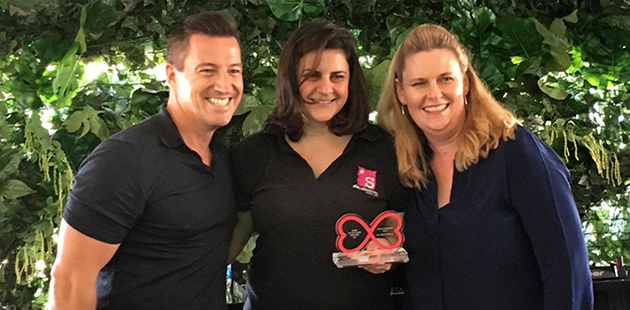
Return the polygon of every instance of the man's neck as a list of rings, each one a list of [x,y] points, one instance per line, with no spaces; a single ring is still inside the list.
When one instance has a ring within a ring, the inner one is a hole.
[[[206,165],[210,165],[211,153],[209,145],[217,128],[210,128],[202,126],[193,116],[187,115],[185,111],[181,109],[177,103],[170,100],[169,98],[166,108],[174,122],[176,127],[184,142],[189,148],[198,154]]]

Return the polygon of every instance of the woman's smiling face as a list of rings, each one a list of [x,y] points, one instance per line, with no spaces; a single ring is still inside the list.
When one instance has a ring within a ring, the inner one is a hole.
[[[327,49],[322,52],[317,68],[313,68],[315,64],[317,54],[316,50],[303,56],[300,60],[298,71],[298,77],[301,82],[299,90],[303,105],[303,113],[305,118],[305,122],[327,124],[344,106],[348,98],[348,90],[350,78],[350,73],[349,66],[344,53],[341,49]]]
[[[433,138],[441,140],[454,137],[461,131],[466,116],[464,99],[465,95],[465,79],[457,57],[453,52],[447,49],[434,49],[432,50],[419,52],[406,57],[401,80],[397,80],[396,85],[397,96],[400,102],[407,107],[410,116],[417,125],[429,139]]]

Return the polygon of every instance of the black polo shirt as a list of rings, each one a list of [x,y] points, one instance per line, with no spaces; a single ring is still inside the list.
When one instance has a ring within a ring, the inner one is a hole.
[[[225,309],[225,268],[235,215],[234,202],[227,149],[213,139],[210,145],[213,154],[211,167],[204,165],[199,156],[185,145],[175,125],[163,105],[160,113],[103,141],[83,162],[76,177],[63,216],[69,225],[86,235],[104,242],[121,245],[114,256],[99,274],[97,285],[98,309]]]
[[[378,127],[370,125],[367,129],[354,135],[343,153],[316,179],[306,161],[293,150],[285,140],[283,132],[275,126],[251,135],[232,150],[233,169],[237,193],[237,208],[241,211],[251,210],[254,230],[260,234],[254,251],[248,285],[248,299],[244,309],[391,309],[390,291],[391,283],[390,273],[375,275],[358,268],[339,269],[332,263],[332,253],[337,251],[335,244],[336,236],[335,225],[338,218],[347,213],[357,213],[370,223],[380,212],[390,209],[404,211],[409,200],[409,191],[400,184],[397,174],[397,163],[392,138]],[[362,169],[374,178],[366,181]]]

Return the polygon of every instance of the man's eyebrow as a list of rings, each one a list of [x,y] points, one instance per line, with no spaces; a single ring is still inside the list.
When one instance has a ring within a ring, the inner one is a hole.
[[[204,62],[197,65],[196,68],[203,67],[218,67],[220,66],[214,63],[208,62]],[[228,65],[228,67],[233,67],[235,66],[242,67],[242,63],[240,62],[236,63],[233,63]]]
[[[205,62],[203,63],[199,63],[196,67],[196,68],[205,67],[218,67],[215,63]]]

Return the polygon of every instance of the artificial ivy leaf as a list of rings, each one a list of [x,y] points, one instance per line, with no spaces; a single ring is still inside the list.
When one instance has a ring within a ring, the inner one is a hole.
[[[259,130],[262,126],[264,122],[272,111],[275,106],[271,105],[262,104],[255,108],[251,109],[251,113],[248,116],[243,123],[243,134],[246,136],[251,134]]]
[[[82,8],[86,13],[86,17],[84,25],[86,32],[90,39],[95,40],[99,38],[104,32],[107,29],[117,22],[120,17],[115,9],[111,6],[102,1],[93,1]]]
[[[556,100],[563,100],[567,98],[569,94],[565,91],[559,88],[547,85],[545,76],[537,81],[538,85],[541,90],[550,97]]]
[[[37,114],[31,117],[28,121],[26,125],[26,131],[30,132],[40,140],[42,150],[43,149],[47,149],[50,145],[50,137],[49,133],[47,129],[43,128],[40,116]]]
[[[411,24],[408,17],[395,13],[391,13],[393,14],[388,15],[386,19],[386,25],[389,32],[390,38],[393,46],[399,36],[399,35],[405,31]]]
[[[85,24],[87,17],[87,10],[88,6],[87,5],[83,5],[81,10],[80,19],[80,27],[82,28]]]
[[[129,16],[122,22],[121,27],[122,28],[127,28],[137,32],[138,28],[137,26],[138,24],[136,17]]]
[[[577,23],[578,21],[578,17],[577,12],[578,10],[576,9],[570,14],[562,18],[564,20],[571,23]]]
[[[571,60],[568,54],[568,48],[565,36],[559,37],[544,26],[536,18],[530,18],[534,23],[537,31],[544,39],[543,44],[549,45],[552,58],[551,69],[558,71],[565,71],[571,64]],[[564,35],[566,28],[562,23],[562,27],[557,24],[564,22],[560,19],[556,19],[552,25],[554,30],[560,35]]]
[[[32,225],[32,228],[36,230],[42,231],[46,236],[51,235],[53,231],[53,227],[50,222],[46,220],[42,220]]]
[[[85,31],[83,27],[79,28],[79,29],[75,38],[75,42],[79,44],[78,52],[82,54],[83,52],[84,54],[87,48],[85,36]]]
[[[72,66],[74,63],[76,59],[76,54],[79,48],[79,47],[78,43],[74,43],[66,52],[60,63],[60,65],[65,66]]]
[[[608,25],[613,27],[617,27],[623,30],[628,31],[630,32],[630,16],[616,15],[614,16],[608,16],[601,19],[600,21]]]
[[[36,192],[23,182],[19,180],[15,179],[9,179],[3,183],[0,187],[0,195],[8,199],[16,199]]]
[[[256,97],[260,100],[261,103],[265,105],[269,105],[273,106],[275,103],[275,89],[271,87],[265,87],[260,89],[259,89]]]
[[[363,70],[368,89],[369,94],[370,98],[370,106],[373,111],[376,107],[380,96],[382,86],[383,86],[387,76],[391,62],[392,61],[388,59],[371,68]]]
[[[75,73],[77,69],[79,58],[75,55],[79,48],[79,44],[75,43],[66,54],[60,64],[57,68],[56,76],[52,83],[53,91],[60,99],[68,95],[69,91],[78,88],[78,79]],[[58,108],[62,106],[58,104]]]
[[[125,7],[124,6],[124,11],[127,12],[133,10],[137,4],[138,0],[121,0]]]
[[[34,43],[34,45],[37,57],[44,63],[48,64],[52,61],[56,61],[62,57],[66,51],[64,46],[58,43],[61,41],[61,36],[57,34],[53,33],[46,32],[42,37]]]
[[[477,35],[485,32],[487,28],[493,24],[496,19],[496,17],[492,11],[488,8],[484,6],[485,7],[477,7],[473,9],[472,13],[472,17],[475,25],[477,29]]]
[[[259,100],[254,96],[249,94],[243,94],[241,101],[234,113],[234,115],[240,115],[246,113],[252,109],[253,108],[255,108],[261,104]]]
[[[83,123],[83,119],[84,117],[82,111],[77,111],[72,114],[63,122],[63,126],[65,126],[67,131],[70,132],[74,132],[80,129],[80,128]]]
[[[259,90],[258,97],[251,95],[243,95],[241,102],[234,115],[241,115],[245,113],[250,112],[244,122],[242,127],[243,133],[246,136],[259,130],[266,119],[273,109],[274,107],[274,101],[269,102],[269,99],[272,98],[269,90],[274,91],[271,88],[268,90],[263,89]]]
[[[102,141],[103,141],[109,137],[109,132],[108,128],[106,124],[100,117],[96,116],[97,117],[91,117],[89,121],[90,131],[91,132],[95,135]]]
[[[303,0],[299,1],[293,0],[267,0],[267,4],[276,18],[285,21],[295,21],[302,18],[303,13],[310,15],[317,15],[321,13],[325,7],[322,0]]]
[[[248,41],[250,41],[259,35],[261,32],[258,28],[254,28],[247,36],[245,39],[246,43]]]
[[[557,37],[566,42],[566,30],[567,28],[564,23],[563,19],[555,19],[551,24],[549,28],[549,31]]]
[[[497,26],[503,34],[503,38],[508,42],[514,51],[520,51],[516,56],[520,56],[525,59],[542,54],[542,43],[543,39],[541,35],[537,32],[535,24],[530,20],[519,18],[507,18],[497,23]]]
[[[541,56],[536,56],[538,57],[534,57],[528,58],[519,63],[518,67],[516,71],[515,76],[516,77],[520,76],[524,74],[530,74],[538,76],[542,76],[541,63]]]
[[[10,150],[4,151],[0,157],[0,181],[6,180],[9,177],[17,173],[18,169],[20,163],[22,158],[22,152],[18,149],[14,149]]]
[[[86,109],[75,111],[63,124],[69,132],[76,132],[79,128],[84,127],[80,136],[81,137],[85,136],[88,132],[91,132],[102,140],[105,140],[109,135],[109,131],[104,121],[98,116],[105,111],[95,111],[90,108],[86,108]]]
[[[487,62],[483,64],[479,75],[486,83],[490,89],[498,88],[504,81],[503,75],[499,69],[491,62]]]

